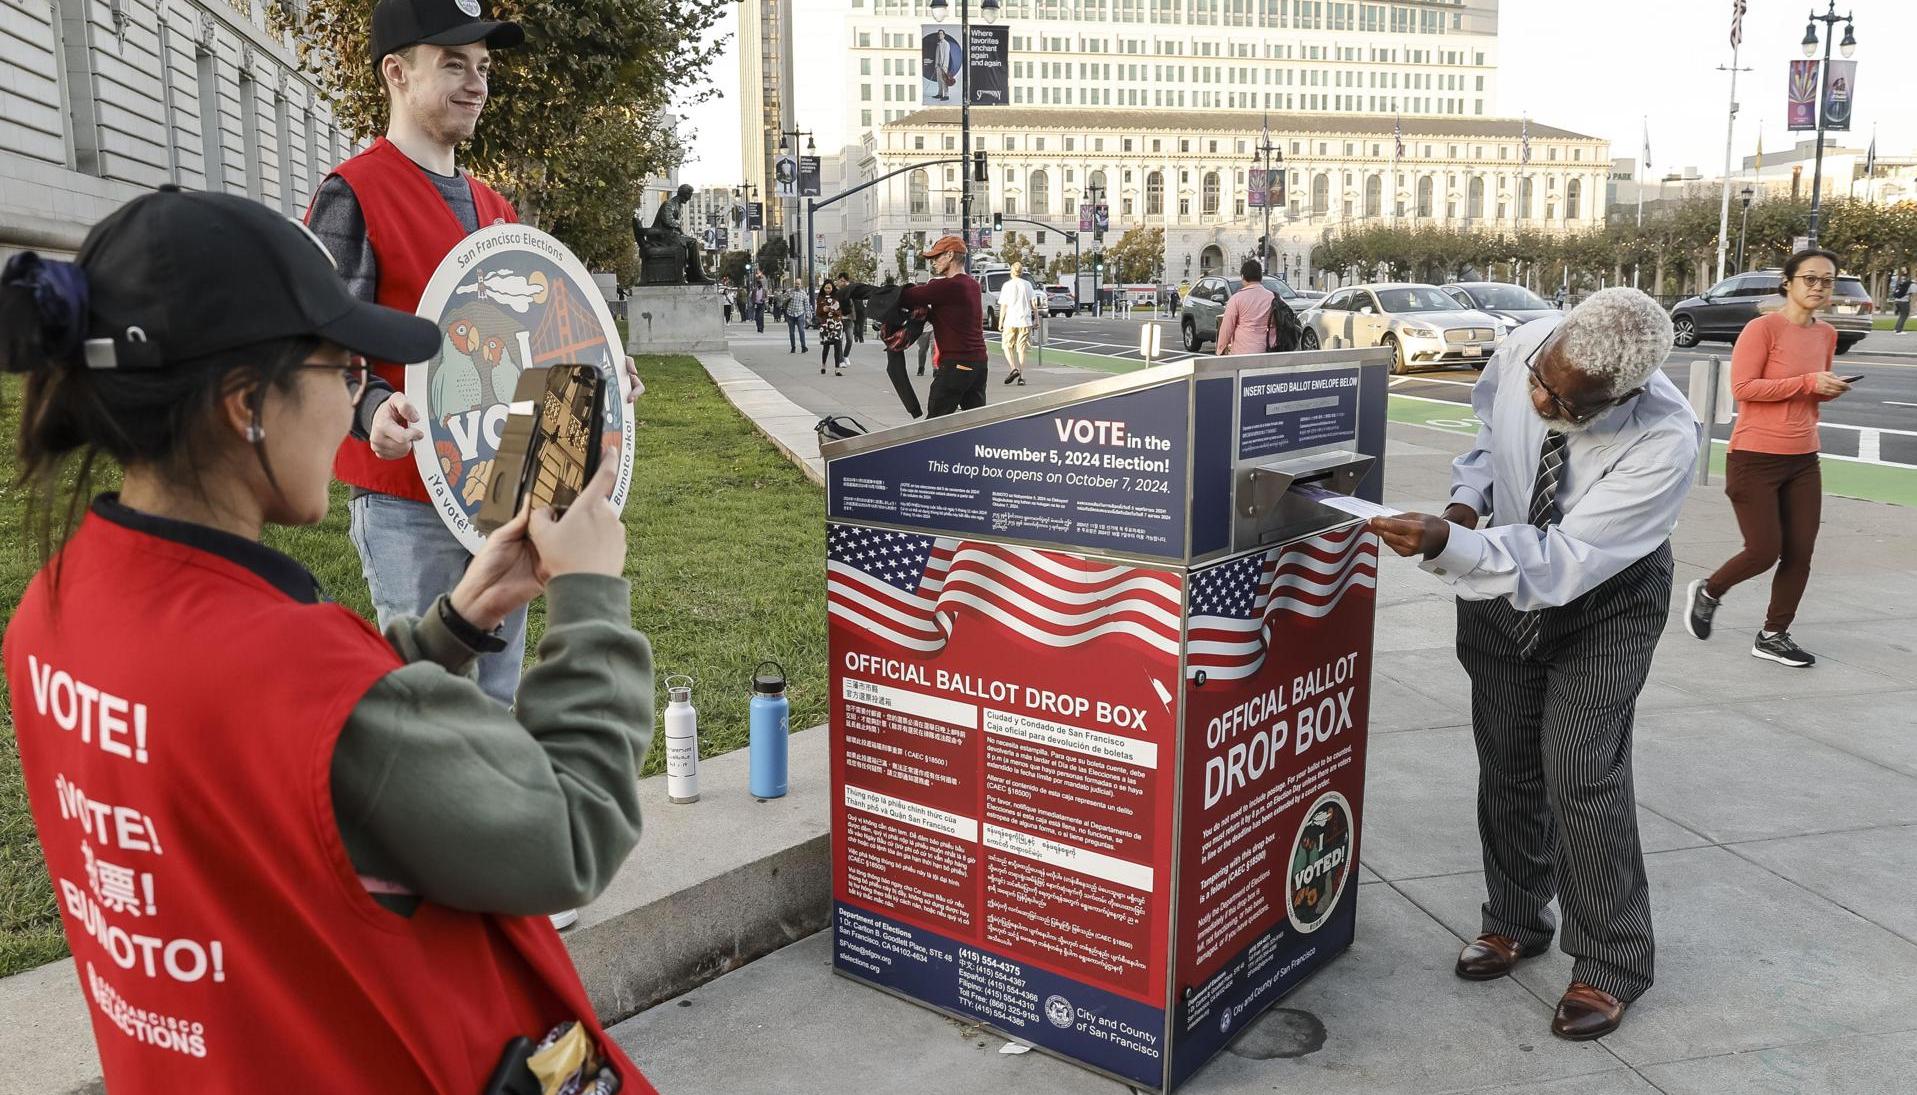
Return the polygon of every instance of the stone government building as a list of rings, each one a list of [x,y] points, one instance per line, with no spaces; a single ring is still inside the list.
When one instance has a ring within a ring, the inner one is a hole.
[[[268,32],[260,4],[242,0],[0,0],[0,257],[27,248],[65,255],[77,249],[88,227],[126,201],[163,183],[246,195],[290,215],[303,214],[313,189],[331,167],[356,150],[311,80],[302,74],[286,41]]]
[[[990,186],[974,188],[975,216],[988,227],[992,211],[1076,229],[1080,202],[1090,202],[1090,187],[1102,187],[1110,218],[1107,246],[1133,226],[1166,229],[1165,277],[1170,282],[1235,268],[1264,232],[1264,213],[1247,202],[1249,172],[1267,120],[1287,176],[1287,205],[1271,218],[1278,272],[1303,282],[1311,246],[1335,226],[1369,222],[1495,230],[1579,231],[1602,225],[1610,161],[1608,141],[1520,119],[1456,115],[1405,115],[1354,113],[1270,113],[1252,110],[1162,110],[1013,106],[972,111],[973,143],[988,152]],[[959,169],[955,164],[908,172],[880,185],[873,231],[887,248],[902,234],[932,237],[959,229]],[[921,161],[957,156],[960,123],[955,106],[915,111],[881,126],[871,139],[873,176]],[[1050,255],[1072,253],[1061,233],[1008,222]],[[1394,127],[1401,127],[1405,153],[1395,161]]]

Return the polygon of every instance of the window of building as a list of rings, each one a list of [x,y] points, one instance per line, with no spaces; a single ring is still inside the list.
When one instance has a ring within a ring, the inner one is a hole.
[[[1064,151],[1075,151],[1075,138],[1069,136],[1064,138]]]
[[[1003,138],[1003,150],[1008,151],[1014,151],[1016,148],[1016,139],[1010,135]]]
[[[959,201],[957,197],[947,195],[943,200],[943,208],[944,214],[948,217],[957,215],[958,211]]]
[[[1010,216],[1016,215],[1018,210],[1017,198],[1011,195],[1006,195],[1003,199],[1003,211],[1005,215]]]
[[[1164,185],[1162,172],[1152,171],[1145,178],[1145,216],[1150,217],[1162,216],[1164,207]]]
[[[870,58],[860,58],[860,75],[871,75],[871,69]]]
[[[1569,181],[1566,191],[1565,205],[1567,218],[1573,220],[1581,219],[1581,180],[1574,178]]]
[[[1201,198],[1201,210],[1206,215],[1215,215],[1219,212],[1220,196],[1220,181],[1218,173],[1214,171],[1206,173],[1202,181]]]
[[[1559,150],[1555,147],[1547,148],[1547,159],[1550,161],[1555,161],[1559,158],[1558,153]]]
[[[860,93],[861,101],[866,102],[872,102],[871,85],[869,83],[861,85]]]
[[[913,139],[915,152],[925,150],[924,137],[921,135],[915,135]]]
[[[1473,220],[1480,219],[1484,216],[1485,195],[1484,190],[1484,182],[1482,178],[1473,176],[1469,181],[1467,201],[1467,216]]]
[[[1048,173],[1043,170],[1035,170],[1030,175],[1028,189],[1030,200],[1030,209],[1033,216],[1038,217],[1048,216],[1050,212],[1049,185]]]
[[[1416,216],[1421,217],[1431,217],[1433,210],[1433,181],[1431,177],[1427,176],[1419,179],[1416,194]]]
[[[929,214],[929,182],[926,172],[922,169],[912,171],[908,176],[909,209],[912,216],[917,216]]]
[[[869,129],[872,125],[872,110],[866,109],[861,111],[861,126]]]

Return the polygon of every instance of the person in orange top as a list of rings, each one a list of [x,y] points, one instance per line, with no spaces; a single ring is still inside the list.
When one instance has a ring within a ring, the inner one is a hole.
[[[1726,487],[1744,539],[1744,548],[1710,576],[1689,584],[1687,628],[1695,638],[1709,639],[1715,610],[1732,587],[1777,565],[1766,621],[1752,648],[1752,655],[1793,667],[1811,667],[1816,659],[1792,641],[1789,630],[1808,580],[1821,511],[1818,421],[1820,404],[1848,392],[1851,386],[1831,372],[1838,332],[1814,314],[1829,303],[1837,271],[1835,253],[1811,248],[1792,255],[1783,268],[1784,306],[1749,323],[1736,341],[1732,357],[1732,391],[1741,406],[1729,444]]]

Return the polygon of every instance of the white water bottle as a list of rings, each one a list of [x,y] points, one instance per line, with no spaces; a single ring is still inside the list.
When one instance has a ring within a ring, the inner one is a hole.
[[[693,678],[683,675],[673,675],[666,678],[669,702],[664,714],[668,797],[672,803],[683,804],[699,800],[698,771],[699,752],[696,711],[691,702],[691,689]]]

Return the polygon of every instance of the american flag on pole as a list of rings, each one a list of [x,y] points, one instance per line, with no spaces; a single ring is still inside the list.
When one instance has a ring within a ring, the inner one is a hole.
[[[1395,150],[1393,155],[1397,158],[1402,158],[1406,152],[1402,134],[1401,115],[1394,117],[1394,142]]]
[[[1082,559],[1058,553],[848,525],[833,525],[828,531],[827,612],[867,636],[907,650],[929,654],[946,646],[956,626],[956,609],[968,608],[1021,636],[1051,647],[1072,647],[1106,635],[1128,635],[1154,649],[1176,657],[1180,641],[1182,588],[1175,575],[1131,566]]]
[[[1521,164],[1528,164],[1531,159],[1531,146],[1528,128],[1528,116],[1523,119],[1521,130],[1520,157]]]
[[[1360,524],[1291,545],[1248,556],[1195,574],[1191,583],[1191,617],[1189,622],[1187,676],[1203,672],[1211,679],[1238,679],[1255,675],[1261,666],[1272,638],[1274,619],[1282,612],[1320,619],[1334,610],[1351,587],[1376,587],[1377,548],[1375,539],[1364,532]]]
[[[1742,24],[1747,8],[1747,0],[1732,0],[1733,12],[1733,19],[1730,34],[1730,43],[1735,51],[1741,46],[1742,36]]]

